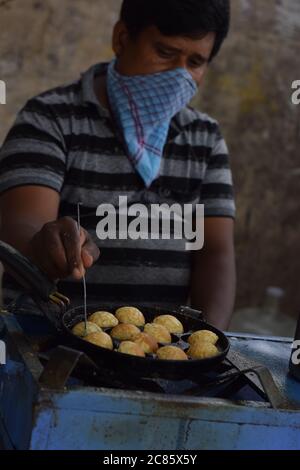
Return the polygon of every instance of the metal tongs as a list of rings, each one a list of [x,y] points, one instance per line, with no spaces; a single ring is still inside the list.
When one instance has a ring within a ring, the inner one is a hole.
[[[83,297],[84,313],[85,331],[85,335],[87,332],[87,296],[86,277],[84,273],[82,280],[83,288]],[[82,204],[83,203],[78,203],[77,206],[77,223],[79,234],[80,236],[81,224],[80,207]]]
[[[54,319],[50,312],[50,309],[45,308],[45,304],[53,304],[58,307],[60,312],[64,312],[70,304],[70,300],[58,291],[56,283],[52,281],[34,264],[17,250],[8,244],[0,240],[0,260],[5,266],[8,272],[33,300],[47,317],[52,324]]]

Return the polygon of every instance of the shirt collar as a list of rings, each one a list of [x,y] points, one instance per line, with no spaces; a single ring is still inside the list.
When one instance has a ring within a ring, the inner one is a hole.
[[[108,63],[98,63],[98,64],[91,66],[87,71],[83,73],[81,78],[82,84],[82,96],[84,104],[92,103],[97,106],[101,113],[105,117],[109,116],[108,110],[103,107],[99,102],[94,90],[94,81],[95,77],[101,75],[105,75],[108,67]]]

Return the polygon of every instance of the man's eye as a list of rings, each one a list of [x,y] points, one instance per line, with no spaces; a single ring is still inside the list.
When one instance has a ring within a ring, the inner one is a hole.
[[[190,61],[189,62],[190,67],[195,68],[200,68],[205,65],[205,61],[192,61],[194,60]]]
[[[174,53],[160,49],[157,50],[159,56],[163,58],[170,59],[174,57]]]

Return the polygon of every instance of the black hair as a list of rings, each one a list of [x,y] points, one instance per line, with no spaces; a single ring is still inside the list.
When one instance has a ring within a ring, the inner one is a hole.
[[[139,33],[150,26],[156,26],[163,35],[170,36],[176,36],[201,37],[210,32],[216,33],[216,38],[213,50],[210,59],[211,60],[217,55],[223,42],[228,35],[230,24],[230,0],[123,0],[121,11],[121,19],[125,23],[132,38],[137,37]]]

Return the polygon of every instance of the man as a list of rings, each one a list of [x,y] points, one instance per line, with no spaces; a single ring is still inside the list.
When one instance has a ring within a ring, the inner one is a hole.
[[[209,64],[217,54],[228,32],[230,17],[230,0],[123,0],[120,18],[113,31],[113,48],[116,58],[111,64],[99,64],[90,68],[79,81],[47,92],[28,101],[19,114],[3,145],[0,155],[0,181],[2,222],[1,239],[14,246],[31,259],[52,279],[61,279],[60,290],[77,303],[82,303],[80,279],[86,273],[89,300],[102,304],[165,305],[172,306],[186,304],[190,298],[192,307],[203,310],[211,323],[222,329],[227,329],[233,308],[235,289],[235,271],[233,237],[235,211],[228,153],[217,122],[186,106],[202,81]],[[128,197],[128,204],[201,203],[205,205],[205,246],[201,251],[187,252],[181,240],[99,240],[96,235],[96,209],[101,204],[116,204],[120,195]],[[3,283],[6,301],[16,296],[16,284],[6,275]],[[81,202],[82,227],[79,233],[76,223],[77,205]]]

